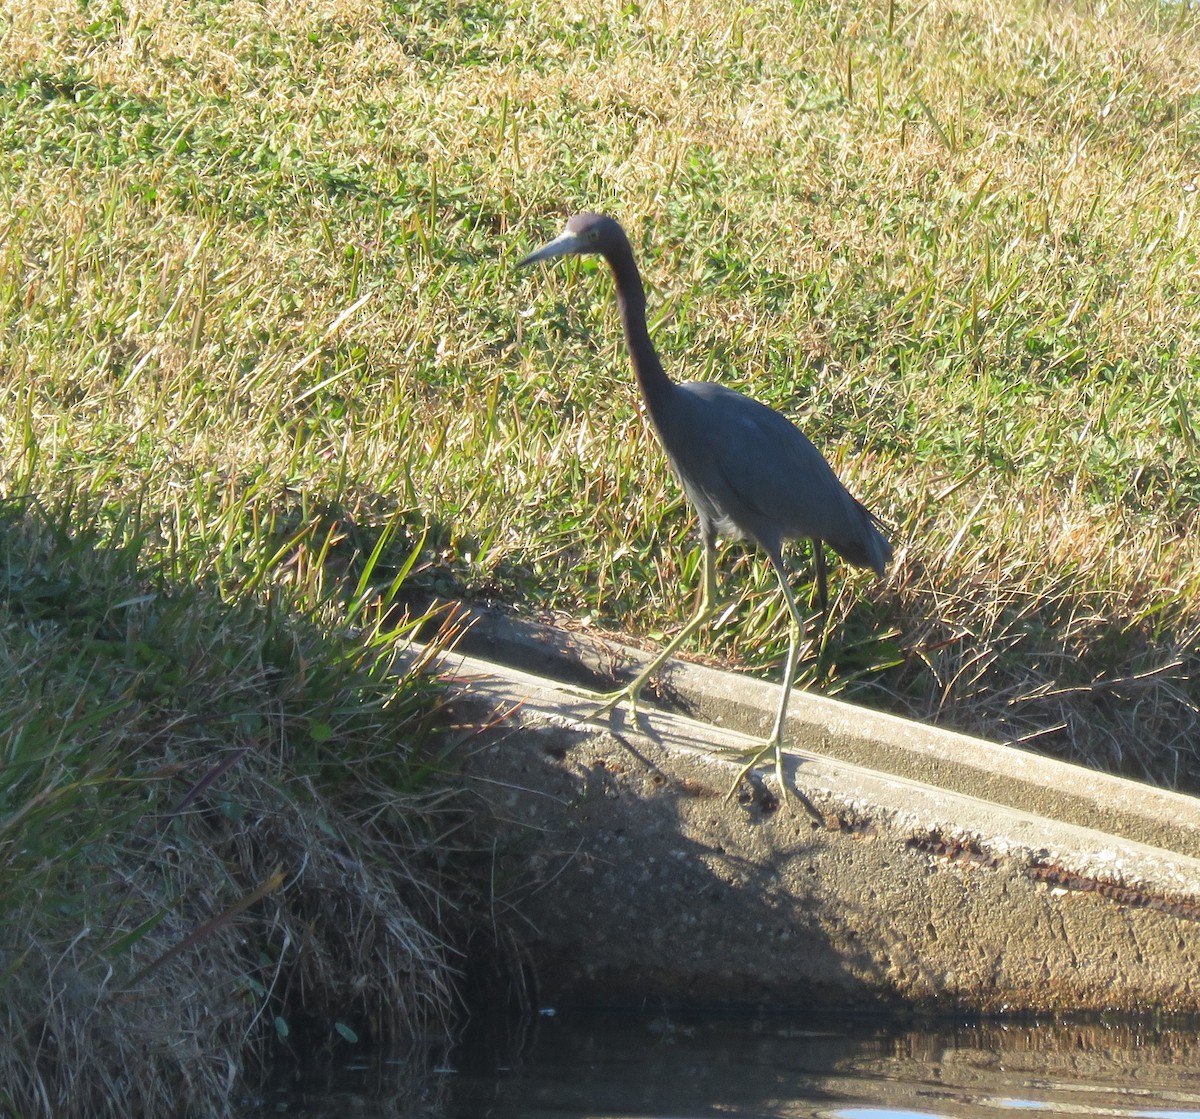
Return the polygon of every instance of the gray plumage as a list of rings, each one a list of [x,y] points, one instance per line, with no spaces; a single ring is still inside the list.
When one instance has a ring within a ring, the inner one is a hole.
[[[818,592],[823,616],[828,606],[823,541],[850,563],[883,573],[893,554],[873,515],[846,490],[821,454],[800,430],[783,415],[745,395],[711,382],[674,383],[666,374],[651,342],[646,323],[644,290],[629,241],[620,225],[612,217],[584,212],[569,219],[563,234],[519,261],[521,266],[563,255],[594,253],[606,258],[616,282],[618,306],[631,361],[649,415],[675,473],[699,517],[704,551],[704,580],[697,609],[690,621],[629,686],[613,694],[602,711],[627,696],[634,705],[643,684],[716,607],[714,553],[717,534],[754,539],[772,561],[794,619],[782,699],[769,744],[776,747],[776,764],[782,781],[781,740],[803,621],[792,594],[782,559],[782,545],[785,539],[812,539]]]
[[[750,537],[773,557],[786,539],[808,538],[827,543],[846,560],[882,575],[893,551],[876,526],[872,515],[846,490],[815,446],[786,417],[749,397],[711,381],[673,385],[661,415],[651,415],[673,469],[700,518],[703,533],[709,526],[722,535]]]

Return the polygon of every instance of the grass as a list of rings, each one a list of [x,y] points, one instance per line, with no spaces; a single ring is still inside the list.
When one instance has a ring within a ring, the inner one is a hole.
[[[358,1045],[369,1038],[408,1042],[416,1031],[445,1029],[454,1012],[458,946],[474,922],[441,886],[453,823],[447,799],[422,778],[422,744],[436,700],[425,677],[391,672],[392,652],[407,630],[386,624],[379,585],[347,602],[311,600],[311,583],[277,584],[268,595],[229,597],[203,571],[168,570],[138,514],[118,520],[80,500],[53,511],[13,501],[0,510],[4,687],[0,688],[0,884],[7,909],[0,959],[5,1045],[0,1057],[1,1108],[6,1114],[121,1115],[220,1113],[246,1091],[256,1059],[273,1044]],[[314,537],[306,525],[286,539],[297,561]]]
[[[586,13],[552,1],[280,4],[196,0],[185,7],[51,0],[0,9],[0,479],[10,501],[41,505],[68,555],[77,522],[95,557],[137,546],[137,578],[250,612],[239,639],[249,641],[280,594],[316,643],[327,628],[347,642],[365,556],[396,572],[415,554],[403,595],[485,598],[660,640],[685,619],[697,575],[692,519],[642,418],[618,337],[609,280],[593,262],[517,274],[513,263],[578,208],[612,210],[630,229],[650,290],[654,334],[669,371],[683,379],[720,378],[795,417],[891,530],[898,556],[885,581],[837,567],[830,691],[1183,789],[1200,788],[1200,550],[1200,293],[1196,286],[1200,43],[1190,2],[997,0],[602,3]],[[784,606],[766,564],[737,544],[722,559],[732,605],[695,648],[753,671],[775,671],[785,645]],[[113,661],[79,662],[45,658],[46,685],[120,697]],[[188,710],[224,688],[219,658],[185,704],[182,677],[159,684]],[[129,744],[160,741],[120,706],[104,729]],[[249,895],[275,867],[268,858],[195,919]],[[123,635],[121,672],[143,672]],[[72,723],[61,749],[88,735]]]

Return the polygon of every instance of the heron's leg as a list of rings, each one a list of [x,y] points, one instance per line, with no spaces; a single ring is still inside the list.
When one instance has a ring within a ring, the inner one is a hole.
[[[789,651],[782,681],[780,701],[771,737],[761,746],[742,753],[739,757],[744,763],[730,789],[728,797],[732,797],[738,790],[749,772],[757,766],[768,752],[774,751],[776,775],[780,785],[781,797],[786,801],[789,791],[784,779],[782,746],[788,706],[801,646],[801,639],[805,632],[805,622],[791,589],[781,554],[777,551],[768,553],[784,594],[791,617],[789,636]],[[821,541],[813,539],[818,597],[822,608],[817,634],[823,634],[828,605],[825,563]],[[804,808],[817,820],[821,820],[820,814],[807,798],[797,790],[793,790]]]
[[[813,550],[815,575],[817,584],[818,600],[820,607],[822,626],[828,614],[828,598],[826,561],[822,541],[814,536],[811,540]],[[779,566],[775,569],[779,572]]]
[[[800,646],[800,640],[804,630],[804,621],[790,586],[781,560],[777,561],[772,557],[778,578],[791,614],[791,623],[789,635],[789,651],[782,681],[782,694],[773,729],[768,742],[776,747],[777,773],[782,784],[782,767],[781,748],[788,705],[793,685]]]
[[[818,684],[824,684],[826,680],[827,625],[829,608],[827,582],[826,560],[822,541],[817,538],[811,538],[813,550],[818,599],[820,611],[814,636],[816,656],[816,677]]]
[[[702,533],[702,581],[698,596],[696,608],[690,619],[669,642],[642,670],[633,681],[624,687],[605,695],[604,701],[594,714],[598,715],[612,710],[623,700],[628,699],[632,715],[636,720],[636,704],[640,692],[645,685],[684,642],[689,639],[712,614],[717,606],[715,533],[706,532]]]
[[[786,798],[787,788],[784,778],[782,747],[787,710],[792,689],[804,626],[804,620],[793,594],[781,556],[777,553],[768,553],[777,576],[791,615],[789,630],[789,650],[781,683],[780,701],[771,735],[762,746],[742,755],[748,759],[738,774],[730,791],[731,796],[748,772],[758,764],[768,752],[773,750],[775,757],[775,769],[782,793]]]

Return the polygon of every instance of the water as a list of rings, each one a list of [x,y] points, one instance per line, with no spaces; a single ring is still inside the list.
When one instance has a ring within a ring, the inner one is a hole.
[[[318,1119],[328,1116],[420,1116],[429,1119],[577,1119],[600,1116],[645,1119],[812,1117],[822,1119],[1016,1119],[1012,1112],[1036,1111],[1068,1116],[1103,1116],[1112,1119],[1200,1119],[1200,1032],[1132,1023],[1057,1024],[947,1023],[919,1028],[878,1018],[811,1015],[648,1014],[593,1012],[487,1024],[476,1029],[461,1048],[423,1063],[412,1059],[347,1060],[314,1070],[269,1094],[261,1111]]]

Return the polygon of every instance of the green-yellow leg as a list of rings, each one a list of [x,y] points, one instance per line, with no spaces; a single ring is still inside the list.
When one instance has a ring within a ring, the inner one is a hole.
[[[603,703],[592,713],[591,718],[610,712],[623,700],[628,700],[632,719],[637,722],[637,700],[641,690],[678,648],[696,632],[713,613],[717,604],[715,553],[715,540],[706,538],[702,546],[702,582],[695,611],[689,620],[666,646],[653,658],[631,683],[622,688],[603,696]]]
[[[758,764],[769,751],[774,751],[776,775],[780,785],[782,797],[787,798],[787,787],[784,777],[782,745],[787,712],[800,649],[800,640],[805,628],[804,620],[796,602],[780,555],[771,553],[770,557],[791,614],[789,638],[789,651],[781,684],[781,697],[771,735],[762,747],[753,749],[743,756],[749,759],[739,772],[730,791],[730,796],[736,791],[747,774]],[[817,557],[818,589],[822,610],[822,622],[827,606],[824,565],[819,542],[813,541]]]

